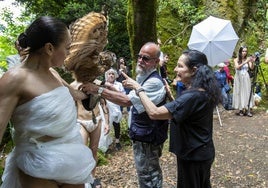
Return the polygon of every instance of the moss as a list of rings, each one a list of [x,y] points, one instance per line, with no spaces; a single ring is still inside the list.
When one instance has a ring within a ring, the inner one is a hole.
[[[97,166],[107,165],[108,164],[108,160],[105,153],[104,153],[100,150],[98,150],[98,155],[97,153],[98,157]]]

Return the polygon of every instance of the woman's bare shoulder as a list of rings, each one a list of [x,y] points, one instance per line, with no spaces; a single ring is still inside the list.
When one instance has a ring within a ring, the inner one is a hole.
[[[25,80],[28,74],[27,75],[27,70],[24,69],[19,67],[15,67],[17,68],[13,68],[4,73],[4,74],[1,78],[0,84],[1,82],[1,87],[6,85],[6,86],[10,88],[17,87],[17,86],[22,84]]]
[[[17,105],[17,104],[20,99],[21,94],[25,85],[25,81],[27,76],[27,72],[24,70],[20,68],[13,68],[9,70],[1,77],[0,82],[0,97],[2,101],[2,104],[5,105],[5,109],[12,108]]]

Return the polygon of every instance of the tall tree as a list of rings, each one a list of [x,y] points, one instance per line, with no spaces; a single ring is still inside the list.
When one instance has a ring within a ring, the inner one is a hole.
[[[109,25],[108,39],[109,43],[107,44],[106,49],[114,52],[118,56],[122,56],[129,60],[130,54],[128,37],[126,20],[127,4],[127,0],[63,0],[26,0],[16,0],[19,2],[24,3],[27,8],[27,12],[34,14],[38,17],[44,15],[48,15],[56,17],[61,19],[68,25],[77,19],[92,11],[97,12],[101,12],[104,7],[108,13]]]
[[[128,3],[128,27],[130,42],[131,54],[134,60],[134,58],[137,53],[138,55],[139,50],[144,43],[151,41],[155,42],[157,41],[156,22],[156,18],[157,0],[145,0],[147,1],[139,0],[129,0]]]

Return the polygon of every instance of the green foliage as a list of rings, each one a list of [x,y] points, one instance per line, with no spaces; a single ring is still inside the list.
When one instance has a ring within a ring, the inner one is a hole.
[[[11,123],[12,122],[9,122],[6,129],[1,142],[0,146],[0,150],[1,154],[3,152],[7,153],[5,152],[10,152],[14,146],[14,144],[12,138],[12,131],[13,127]]]
[[[267,90],[265,94],[265,91],[262,96],[262,101],[261,99],[260,106],[259,105],[258,109],[263,110],[264,109],[265,110],[266,109],[267,111],[268,107],[268,94]]]
[[[67,2],[71,2],[70,0],[68,1],[58,0],[60,1],[49,0],[43,1],[45,0],[17,0],[17,2],[24,4],[26,9],[25,12],[26,13],[29,15],[33,14],[37,16],[36,17],[47,15],[55,16],[55,15],[59,14],[64,6],[64,3]]]
[[[127,27],[128,27],[129,36],[131,48],[131,55],[133,59],[135,58],[136,54],[138,54],[140,49],[143,44],[149,41],[156,42],[157,42],[157,31],[156,24],[157,20],[156,16],[157,2],[156,0],[147,1],[129,0],[128,3]],[[135,62],[133,62],[133,66],[135,66]]]
[[[131,141],[129,137],[128,121],[128,117],[124,116],[126,117],[123,117],[120,123],[121,131],[120,129],[121,134],[120,139],[124,144],[125,145],[131,145]]]
[[[107,1],[105,0],[97,0],[93,1],[83,0],[69,0],[63,1],[45,0],[16,0],[19,2],[24,4],[26,9],[24,14],[25,18],[30,18],[34,19],[29,15],[35,15],[35,18],[40,16],[47,15],[53,16],[61,19],[68,25],[77,19],[92,11],[101,12],[104,8],[108,13],[109,26],[108,40],[109,42],[106,47],[106,50],[109,50],[113,52],[119,57],[124,57],[128,60],[131,59],[130,53],[128,36],[126,24],[126,12],[127,0],[122,0],[118,1],[112,0]],[[0,48],[1,52],[0,60],[4,61],[7,55],[13,54],[17,53],[14,47],[14,42],[19,34],[24,30],[25,26],[21,28],[17,27],[19,25],[14,25],[14,21],[11,20],[12,15],[6,14],[3,17],[8,20],[8,26],[10,29],[5,29],[6,35],[0,38],[1,44]],[[67,82],[70,82],[72,79],[71,75],[59,69],[57,69]]]
[[[84,0],[62,0],[58,1],[52,0],[16,0],[19,2],[24,3],[27,8],[26,12],[34,14],[38,17],[42,15],[48,15],[56,17],[61,19],[68,25],[73,22],[77,19],[92,11],[96,12],[100,12],[105,9],[108,12],[109,26],[108,40],[109,42],[106,47],[106,49],[112,51],[118,56],[122,56],[126,58],[126,59],[130,59],[130,54],[129,43],[126,24],[126,16],[127,0],[96,0],[92,1]]]
[[[168,67],[168,72],[172,75],[174,67],[176,66],[177,60],[182,50],[187,48],[187,44],[191,33],[192,27],[204,19],[209,15],[231,20],[236,31],[240,39],[237,45],[236,49],[242,44],[249,46],[249,53],[252,54],[257,51],[264,53],[265,50],[268,44],[268,36],[266,33],[268,27],[268,23],[265,18],[266,4],[265,0],[260,0],[256,1],[252,0],[248,0],[243,2],[236,0],[226,0],[220,1],[206,0],[208,1],[200,0],[158,0],[158,20],[157,24],[158,30],[158,38],[160,38],[162,42],[161,50],[165,53],[169,54],[170,60]]]
[[[129,37],[127,31],[126,17],[127,7],[127,0],[120,0],[122,1],[117,1],[114,5],[110,5],[111,9],[109,14],[109,27],[108,40],[109,42],[106,48],[106,49],[111,51],[115,53],[118,57],[123,57],[127,60],[131,59],[130,53],[129,42]]]
[[[55,69],[68,84],[69,82],[69,84],[74,81],[74,79],[71,73],[67,71],[63,68],[60,68],[56,67]]]
[[[187,48],[187,44],[190,37],[191,31],[193,26],[202,20],[206,17],[205,8],[201,1],[198,0],[194,1],[187,0],[183,1],[179,0],[159,0],[158,2],[159,6],[158,11],[158,20],[157,24],[158,32],[158,38],[160,38],[162,42],[161,50],[169,55],[170,59],[168,67],[168,71],[172,79],[173,74],[173,70],[177,63],[177,59],[182,51]]]
[[[78,18],[84,16],[82,15],[86,15],[89,12],[87,4],[76,2],[69,2],[71,3],[65,2],[65,5],[60,12],[60,14],[54,16],[58,16],[61,19],[68,25],[73,22]]]
[[[268,36],[267,33],[267,27],[268,25],[266,20],[265,22],[266,12],[265,7],[267,2],[264,0],[260,0],[255,2],[254,1],[252,2],[248,5],[250,10],[248,15],[249,19],[245,21],[245,28],[244,26],[243,31],[241,34],[242,42],[248,46],[249,52],[253,53],[257,51],[264,53],[267,47]]]
[[[262,58],[260,58],[259,70],[257,76],[256,83],[260,83],[261,87],[261,90],[264,95],[266,95],[266,99],[268,96],[268,64],[265,64],[264,61],[264,57]],[[268,101],[267,102],[268,104]]]
[[[98,155],[97,153],[98,157],[97,166],[107,165],[108,164],[108,160],[106,154],[104,153],[100,150],[98,150]]]
[[[13,12],[9,9],[4,8],[6,9],[1,10],[0,13],[1,20],[7,24],[2,24],[0,27],[0,34],[1,32],[0,41],[0,62],[2,62],[6,60],[6,56],[17,53],[17,51],[15,48],[15,42],[19,34],[23,32],[26,26],[31,19],[30,17],[24,16],[23,15],[19,17],[15,18]],[[5,71],[7,67],[1,63],[0,68],[4,69]]]
[[[4,72],[7,71],[8,66],[7,66],[7,62],[6,61],[0,61],[0,68],[1,70],[4,71]],[[0,75],[2,75],[0,74]],[[0,77],[1,77],[1,76]]]
[[[9,46],[9,39],[7,37],[1,36],[0,37],[0,61],[2,62],[6,60],[6,56],[12,54],[13,52],[14,51],[15,51],[14,45],[12,45],[12,48],[10,44]],[[1,63],[1,66],[3,66],[3,63]]]
[[[4,167],[5,157],[1,157],[5,155],[6,155],[11,152],[14,146],[14,144],[12,138],[12,125],[9,121],[9,124],[8,124],[5,132],[3,136],[2,140],[0,144],[0,155],[1,153],[0,162],[0,173],[2,176],[4,169]]]
[[[27,18],[24,18],[24,22],[22,18],[23,17],[14,18],[14,14],[10,9],[4,8],[1,12],[1,20],[4,22],[6,22],[6,25],[2,25],[1,28],[1,32],[3,37],[4,36],[12,42],[12,46],[13,45],[16,38],[17,38],[18,34],[19,33],[23,32],[24,28],[25,28],[25,24],[24,23],[26,22]]]

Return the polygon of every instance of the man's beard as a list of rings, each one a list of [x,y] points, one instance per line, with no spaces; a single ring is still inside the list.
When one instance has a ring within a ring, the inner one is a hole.
[[[141,67],[137,65],[136,68],[136,74],[142,76],[147,75],[147,74],[152,72],[154,69],[153,67],[149,69],[145,70],[147,69],[141,68]]]
[[[144,69],[137,65],[136,68],[136,75],[137,73],[136,80],[139,84],[140,83],[156,68],[153,68],[153,67],[147,70]]]
[[[136,74],[139,75],[144,75],[145,70],[140,67],[137,65],[136,68]]]

